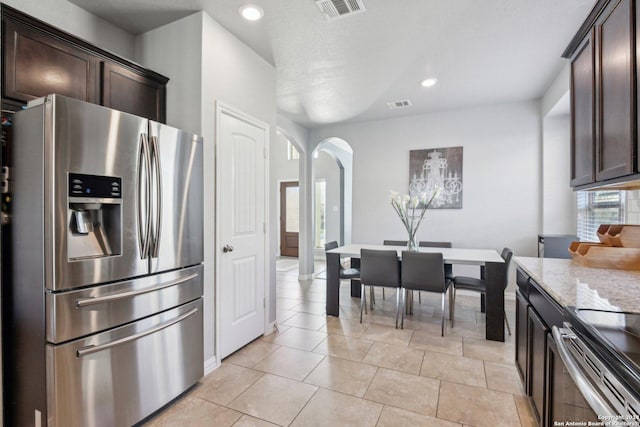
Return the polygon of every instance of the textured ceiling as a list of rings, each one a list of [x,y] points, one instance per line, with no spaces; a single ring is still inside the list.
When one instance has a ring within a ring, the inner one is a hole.
[[[70,0],[76,4],[135,34],[143,32],[202,9],[277,68],[277,100],[279,110],[297,122],[311,127],[334,122],[368,120],[540,98],[564,63],[560,55],[594,4],[593,0],[364,0],[366,12],[327,22],[312,0],[252,0],[265,10],[265,19],[256,23],[245,22],[236,11],[246,0]],[[386,102],[409,99],[412,107],[389,111]],[[437,77],[437,85],[428,89],[420,87],[420,81],[428,76]]]

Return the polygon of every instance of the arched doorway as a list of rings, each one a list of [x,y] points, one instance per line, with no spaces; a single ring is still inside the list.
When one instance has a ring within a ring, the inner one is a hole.
[[[341,245],[351,243],[352,215],[352,185],[353,163],[353,151],[351,147],[345,140],[335,137],[331,137],[320,142],[313,151],[312,171],[313,229],[312,241],[316,251],[322,253],[325,242],[335,240]]]

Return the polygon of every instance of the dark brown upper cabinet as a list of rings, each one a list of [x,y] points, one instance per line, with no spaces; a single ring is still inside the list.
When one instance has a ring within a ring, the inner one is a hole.
[[[640,182],[640,171],[637,159],[638,144],[636,127],[639,120],[636,105],[637,99],[636,76],[636,17],[635,0],[599,0],[562,56],[571,59],[571,144],[572,148],[571,169],[571,186],[578,188],[596,188],[601,186],[616,185],[620,188],[632,188]]]
[[[604,10],[595,27],[596,35],[596,87],[597,111],[596,132],[597,137],[596,148],[596,180],[601,181],[628,175],[634,173],[636,144],[635,131],[636,118],[635,111],[635,45],[633,0],[613,0]]]
[[[165,84],[134,72],[115,63],[101,62],[101,77],[102,85],[101,104],[105,106],[155,120],[165,123],[165,105],[166,93]]]
[[[593,29],[585,38],[572,58],[571,67],[571,150],[571,186],[578,186],[595,182],[595,69],[594,54],[595,48]]]
[[[32,99],[55,93],[93,103],[97,102],[97,58],[82,50],[24,24],[7,20],[4,24],[4,66],[3,97],[25,102]]]
[[[103,50],[54,27],[3,4],[2,9],[2,103],[20,104],[39,97],[54,93],[110,107],[164,123],[166,111],[166,86],[168,78]]]

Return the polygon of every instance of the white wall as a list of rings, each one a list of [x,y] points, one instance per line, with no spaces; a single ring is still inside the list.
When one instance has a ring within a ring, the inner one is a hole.
[[[101,48],[131,60],[134,58],[134,36],[123,30],[65,0],[3,0],[2,3],[6,4],[27,14],[32,16]]]
[[[314,158],[314,169],[315,181],[324,180],[326,184],[326,210],[325,214],[326,224],[326,242],[333,241],[341,242],[340,229],[342,207],[341,204],[341,185],[340,168],[336,160],[324,150],[319,150],[317,158]],[[314,244],[318,246],[318,241]],[[324,248],[320,252],[324,253]]]
[[[457,146],[464,146],[463,158],[464,190],[462,209],[430,210],[418,233],[418,240],[446,240],[458,247],[502,249],[505,245],[511,247],[518,256],[535,256],[539,218],[540,170],[540,126],[539,103],[533,101],[422,115],[394,119],[329,126],[310,131],[311,146],[331,136],[345,139],[353,149],[353,241],[360,243],[379,243],[386,239],[406,239],[402,225],[389,203],[389,190],[408,192],[409,176],[409,150]]]
[[[214,211],[215,205],[215,109],[217,100],[270,125],[270,140],[275,138],[276,121],[275,80],[275,69],[226,30],[204,12],[199,12],[140,36],[136,39],[136,57],[144,66],[158,71],[170,78],[167,94],[167,123],[202,135],[204,139],[204,158],[205,166],[204,179],[205,193],[204,204],[205,216],[204,229],[205,287],[204,291],[205,341],[205,360],[211,360],[215,355],[215,262],[216,248]],[[270,321],[275,320],[275,253],[267,253],[270,266],[267,283],[268,308]],[[270,233],[276,232],[272,219]]]
[[[335,159],[324,151],[319,151],[318,158],[314,158],[314,171],[316,180],[323,179],[326,183],[327,198],[326,203],[327,241],[333,240],[340,241],[340,214],[341,210],[340,191],[340,170]],[[271,162],[272,172],[270,180],[277,207],[274,221],[277,222],[281,214],[279,194],[280,182],[287,181],[299,181],[299,160],[288,160],[287,155],[287,139],[282,135],[278,134],[271,146]],[[277,241],[277,250],[279,245],[280,228],[273,239]]]
[[[194,133],[201,135],[203,131],[201,114],[202,106],[202,89],[201,85],[202,71],[202,17],[200,13],[196,13],[179,20],[138,36],[135,42],[135,52],[136,60],[144,66],[166,76],[170,79],[167,85],[167,124]],[[212,139],[205,143],[213,143]]]
[[[215,102],[220,101],[253,117],[269,125],[270,129],[269,144],[276,138],[276,69],[220,25],[207,14],[203,12],[203,31],[202,108],[202,117],[203,137],[213,142],[215,134]],[[269,321],[274,323],[276,315],[275,253],[269,244],[266,260],[269,266],[266,287],[266,295],[268,302]],[[268,213],[268,238],[273,239],[277,229],[277,217],[273,217],[273,208],[271,204],[276,197],[269,191],[266,199],[270,201]],[[205,174],[205,181],[213,182],[215,175],[213,168],[209,168]],[[205,241],[214,242],[213,233],[207,234],[205,229]],[[205,211],[213,212],[213,205],[205,204]],[[213,199],[213,193],[204,197],[206,202],[209,196]],[[205,161],[209,160],[205,155]]]
[[[570,186],[570,114],[549,115],[543,119],[543,152],[542,175],[543,184],[542,221],[542,234],[575,234],[577,221],[576,202],[576,197]]]
[[[561,99],[566,96],[570,89],[570,62],[568,61],[551,83],[541,100],[541,116],[544,117],[546,116],[558,107],[558,104]],[[569,113],[568,108],[565,113]]]
[[[299,168],[300,164],[298,159],[288,159],[288,140],[284,135],[277,133],[276,138],[271,142],[270,159],[270,165],[272,172],[270,178],[270,184],[272,191],[273,197],[276,207],[276,211],[273,218],[276,223],[277,230],[272,240],[275,245],[273,249],[278,256],[280,253],[280,237],[281,233],[280,224],[280,218],[282,214],[280,207],[281,202],[280,197],[280,183],[287,181],[299,181]],[[299,201],[302,202],[301,196]]]
[[[308,129],[294,122],[285,116],[278,114],[277,119],[278,130],[286,136],[296,147],[300,154],[298,174],[300,205],[299,264],[299,277],[302,279],[309,279],[313,277],[314,260],[312,244],[313,222],[311,219],[313,205],[311,198],[312,191],[311,174],[311,167],[312,163],[311,150],[308,150],[308,141],[309,133]],[[271,250],[276,254],[278,250],[278,238],[273,238],[271,242]],[[277,201],[272,198],[270,208],[273,213],[277,212]],[[274,166],[274,156],[271,156],[271,167],[272,173],[277,173],[277,166]]]
[[[270,166],[272,169],[271,181],[275,184],[274,190],[279,187],[279,181],[297,181],[299,178],[299,159],[288,159],[288,139],[282,134],[278,133],[272,142],[270,154],[271,158]]]
[[[570,185],[571,144],[570,111],[570,64],[568,61],[550,85],[541,100],[541,112],[543,133],[542,144],[542,172],[541,217],[540,232],[546,234],[575,234],[577,226],[576,196]]]

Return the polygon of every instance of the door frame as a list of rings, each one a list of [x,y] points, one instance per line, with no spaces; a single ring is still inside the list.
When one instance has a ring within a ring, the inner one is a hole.
[[[262,129],[265,135],[265,143],[263,156],[265,160],[264,177],[263,181],[265,194],[264,213],[264,270],[265,285],[264,294],[264,334],[270,332],[268,321],[270,313],[270,301],[266,301],[270,295],[271,281],[269,270],[270,259],[269,244],[271,237],[268,225],[270,221],[268,207],[270,198],[269,183],[270,170],[269,166],[270,128],[269,124],[223,102],[216,100],[215,125],[215,149],[216,165],[220,158],[220,130],[221,116],[225,114]],[[215,349],[216,365],[219,366],[221,362],[219,358],[220,326],[220,308],[221,302],[218,297],[219,293],[218,287],[221,282],[221,256],[222,250],[219,239],[221,228],[220,215],[220,203],[221,185],[220,168],[216,167],[215,176],[215,236],[214,240],[215,272],[214,294],[215,320]]]
[[[282,257],[281,250],[281,223],[280,219],[282,215],[282,200],[280,192],[281,184],[284,183],[288,183],[293,182],[298,183],[298,187],[300,188],[300,183],[299,179],[290,178],[292,179],[278,179],[276,184],[276,188],[277,200],[277,218],[278,216],[277,227],[278,244],[277,255]],[[300,247],[299,249],[298,260],[300,257]],[[299,201],[299,205],[301,204]]]

